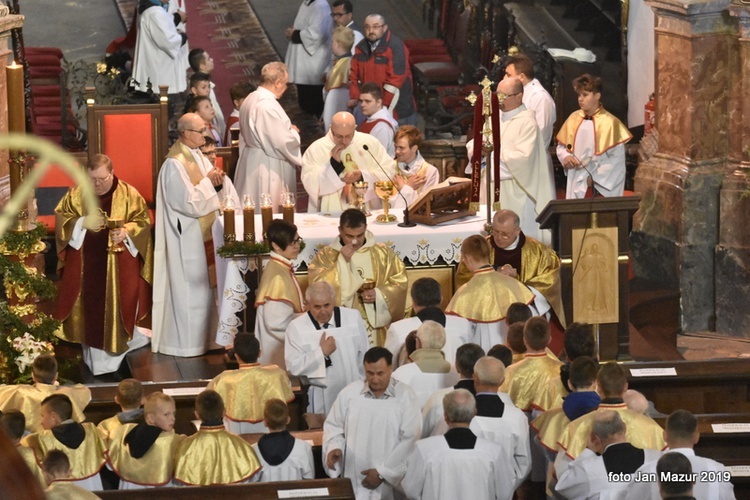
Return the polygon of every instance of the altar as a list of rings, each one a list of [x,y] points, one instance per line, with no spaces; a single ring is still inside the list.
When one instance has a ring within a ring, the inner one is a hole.
[[[410,282],[420,275],[430,275],[430,267],[441,265],[443,271],[451,275],[450,286],[444,288],[451,288],[447,295],[448,300],[452,291],[452,271],[460,260],[460,247],[463,240],[470,235],[479,234],[485,222],[482,215],[469,216],[436,226],[417,225],[411,228],[400,228],[395,223],[383,224],[375,222],[375,217],[383,211],[376,209],[368,219],[368,230],[373,233],[377,241],[392,248],[407,266]],[[221,345],[231,345],[236,334],[242,331],[242,322],[238,315],[255,299],[249,295],[254,292],[245,282],[245,274],[265,259],[255,257],[226,259],[216,255],[216,264],[219,316],[219,325],[215,342]],[[319,249],[331,243],[338,235],[339,213],[295,213],[295,222],[300,236],[306,245],[295,262],[295,270],[303,283],[307,268]],[[223,217],[217,217],[212,229],[215,249],[223,245],[224,224]],[[243,235],[243,223],[241,210],[235,217],[236,240],[241,242]],[[261,240],[262,218],[258,213],[255,217],[256,239]],[[403,220],[402,209],[390,209],[391,213]],[[274,214],[274,218],[281,218],[282,214]]]

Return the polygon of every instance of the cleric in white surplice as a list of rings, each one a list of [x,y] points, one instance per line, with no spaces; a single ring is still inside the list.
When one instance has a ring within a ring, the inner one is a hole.
[[[133,79],[137,82],[139,90],[146,91],[149,79],[154,91],[158,92],[158,85],[168,85],[168,94],[175,94],[185,91],[187,87],[186,71],[188,64],[183,48],[187,41],[187,36],[177,30],[174,15],[169,13],[166,7],[168,0],[146,0],[139,3],[138,30],[134,57],[133,72]]]
[[[309,285],[305,293],[307,312],[293,320],[287,328],[284,352],[287,372],[291,375],[307,376],[311,385],[308,392],[308,412],[327,415],[340,391],[349,384],[362,379],[364,375],[363,362],[364,355],[369,347],[366,327],[358,310],[335,306],[335,290],[328,282],[317,282]]]
[[[436,499],[509,500],[513,497],[514,489],[513,470],[502,449],[498,444],[478,437],[468,428],[476,412],[475,400],[471,393],[464,389],[457,389],[447,394],[443,399],[445,418],[450,428],[445,435],[429,437],[418,441],[408,460],[406,474],[401,485],[409,499]]]
[[[179,140],[172,146],[160,171],[157,185],[154,266],[152,351],[175,356],[188,357],[203,355],[209,347],[209,339],[213,339],[218,322],[217,305],[210,286],[205,242],[211,241],[211,226],[217,215],[221,199],[230,194],[236,206],[239,206],[239,200],[233,186],[222,170],[214,168],[198,149],[203,144],[204,120],[195,114],[189,113],[182,116],[178,123]]]
[[[282,192],[296,192],[296,181],[295,168],[301,165],[300,141],[299,130],[294,126],[278,100],[282,97],[287,88],[289,77],[286,66],[279,62],[270,62],[261,69],[261,82],[258,88],[245,99],[240,108],[240,157],[238,161],[234,179],[237,190],[240,195],[250,194],[258,205],[260,202],[260,195],[267,192],[271,195],[274,212],[280,212]]]
[[[356,498],[378,498],[386,500],[394,498],[394,487],[399,484],[406,470],[406,460],[421,432],[421,413],[415,392],[405,384],[391,378],[391,353],[383,347],[373,347],[364,354],[365,380],[352,383],[340,392],[324,424],[322,457],[325,471],[332,478],[343,477],[351,479],[354,487]]]

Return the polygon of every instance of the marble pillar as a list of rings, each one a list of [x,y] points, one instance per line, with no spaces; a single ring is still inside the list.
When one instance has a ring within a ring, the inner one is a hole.
[[[8,112],[6,72],[5,68],[12,62],[13,57],[10,45],[11,41],[11,30],[17,28],[22,28],[24,21],[24,16],[8,14],[8,8],[0,4],[0,134],[6,134],[8,131]],[[5,205],[10,196],[10,192],[8,154],[8,150],[0,150],[0,208]]]
[[[649,161],[639,167],[635,180],[635,189],[643,198],[635,216],[631,242],[636,276],[648,278],[679,289],[681,296],[681,326],[683,331],[714,331],[716,324],[715,278],[715,252],[719,239],[719,195],[723,179],[733,170],[729,156],[730,124],[736,120],[731,110],[736,103],[731,91],[735,89],[739,64],[737,22],[728,14],[729,0],[646,0],[654,10],[656,21],[656,108],[659,150]]]

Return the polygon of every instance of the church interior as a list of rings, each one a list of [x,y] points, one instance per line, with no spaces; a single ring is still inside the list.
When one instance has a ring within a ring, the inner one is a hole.
[[[579,321],[572,290],[581,249],[575,247],[581,231],[608,226],[615,257],[608,285],[619,300],[616,319],[594,326],[600,361],[616,360],[628,372],[628,387],[644,393],[658,424],[678,408],[697,415],[701,437],[695,451],[729,466],[737,499],[750,494],[750,311],[744,305],[750,298],[750,92],[750,5],[742,0],[355,0],[354,21],[362,27],[366,14],[379,12],[408,48],[420,129],[426,135],[419,152],[440,171],[440,178],[466,177],[468,139],[472,137],[474,113],[468,94],[481,92],[483,77],[499,83],[509,58],[519,52],[531,57],[537,78],[556,101],[555,133],[579,106],[572,80],[585,72],[603,78],[602,102],[634,135],[626,147],[625,195],[616,203],[598,206],[592,223],[593,204],[565,205],[565,172],[552,150],[557,199],[537,219],[553,231],[552,245],[560,257],[566,317]],[[134,45],[137,0],[82,0],[50,3],[7,0],[0,10],[0,89],[0,136],[9,131],[45,139],[65,151],[72,165],[84,165],[92,154],[106,152],[116,164],[132,165],[117,172],[140,190],[154,215],[158,171],[174,138],[166,91],[156,92],[154,102],[126,104],[126,78]],[[227,114],[233,108],[228,89],[240,80],[258,81],[263,65],[284,59],[287,42],[284,31],[292,22],[300,3],[253,0],[183,0],[187,10],[187,34],[191,47],[202,47],[213,55],[218,101]],[[176,401],[176,432],[191,434],[195,397],[215,375],[238,364],[229,360],[220,344],[203,356],[181,358],[151,352],[147,347],[130,352],[117,372],[95,376],[82,361],[80,345],[59,340],[54,349],[64,380],[89,386],[93,397],[86,410],[87,421],[97,423],[118,411],[113,401],[120,380],[131,377],[142,381],[146,392],[169,391]],[[54,168],[35,179],[33,173],[35,145],[0,139],[0,204],[3,208],[1,235],[29,231],[35,219],[45,223],[44,249],[31,263],[56,282],[55,205],[76,184],[54,155]],[[290,431],[313,444],[319,487],[328,487],[332,499],[339,484],[328,483],[320,462],[321,430],[309,429],[304,417],[309,380],[291,376],[295,401],[289,404]],[[445,306],[456,288],[454,274],[458,261],[444,253],[431,257],[426,250],[416,258],[404,257],[410,282],[429,275],[441,282]],[[300,109],[293,84],[279,101],[299,130],[303,150],[326,133],[318,119]],[[421,246],[481,231],[482,212],[472,222],[431,235],[432,227],[419,224]],[[212,486],[154,495],[154,499],[227,494],[232,487]],[[228,314],[250,333],[256,318],[252,298],[244,297],[245,303]],[[217,157],[231,176],[240,155],[236,141],[217,149]],[[308,197],[298,175],[295,222],[303,228]],[[16,469],[2,452],[0,478],[6,485]],[[245,269],[244,280],[250,295],[261,276]],[[25,170],[23,182],[14,186],[14,164]],[[304,290],[309,259],[296,272]],[[21,78],[12,75],[11,64],[23,59]],[[20,123],[11,116],[20,104],[26,110]],[[311,256],[317,242],[301,232]],[[101,498],[138,498],[121,492],[119,496],[102,492]],[[527,490],[517,498],[542,498]],[[38,310],[49,311],[50,305],[40,300]],[[50,20],[56,19],[60,29],[48,29]],[[26,227],[16,215],[25,211]]]

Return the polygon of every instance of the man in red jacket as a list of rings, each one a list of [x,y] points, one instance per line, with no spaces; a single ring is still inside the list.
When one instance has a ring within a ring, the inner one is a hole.
[[[383,105],[389,107],[394,99],[398,100],[393,112],[400,125],[416,123],[416,110],[413,92],[413,86],[408,50],[401,40],[390,32],[383,16],[378,14],[370,14],[365,20],[365,39],[357,44],[354,57],[352,58],[350,74],[350,99],[348,104],[351,109],[357,105],[360,93],[360,86],[368,81],[378,83],[384,90]]]

